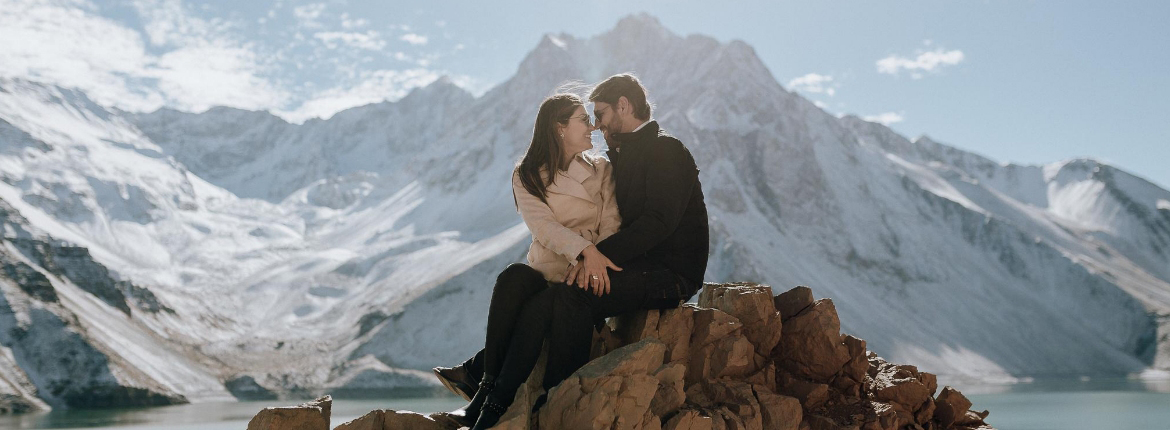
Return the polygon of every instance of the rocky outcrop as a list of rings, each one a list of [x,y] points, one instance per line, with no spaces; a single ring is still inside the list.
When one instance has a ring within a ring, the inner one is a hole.
[[[250,420],[247,430],[328,430],[331,411],[332,397],[327,395],[310,402],[291,407],[272,407],[264,409]]]
[[[528,412],[539,391],[539,379],[531,377],[496,429],[588,429],[685,430],[689,429],[802,430],[992,429],[984,420],[989,413],[971,411],[971,402],[953,388],[945,386],[939,394],[935,376],[909,365],[890,363],[868,350],[864,340],[840,332],[840,322],[831,299],[816,300],[808,287],[798,287],[773,297],[770,287],[756,284],[705,284],[697,303],[666,310],[641,311],[614,318],[596,335],[593,350],[595,358],[547,393],[548,400],[535,417]],[[442,413],[428,415],[381,410],[342,425],[337,429],[455,429],[460,426]]]

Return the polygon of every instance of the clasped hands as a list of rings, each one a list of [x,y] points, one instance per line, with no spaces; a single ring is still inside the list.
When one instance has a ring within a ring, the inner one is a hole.
[[[575,285],[581,288],[592,291],[595,295],[599,296],[610,293],[610,280],[606,268],[618,271],[623,270],[603,255],[594,245],[590,245],[581,252],[582,260],[575,265],[570,265],[563,281],[570,285]]]

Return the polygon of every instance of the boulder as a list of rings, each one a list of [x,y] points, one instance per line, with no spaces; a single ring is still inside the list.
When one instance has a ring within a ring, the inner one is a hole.
[[[802,422],[802,406],[799,400],[793,397],[776,394],[765,387],[752,386],[761,411],[763,428],[769,430],[797,430]]]
[[[772,353],[779,366],[801,377],[818,382],[829,382],[836,373],[850,360],[849,349],[845,344],[840,332],[840,324],[832,299],[820,299],[783,323],[781,339]]]
[[[556,429],[560,428],[585,429],[639,429],[658,389],[659,381],[653,374],[663,363],[666,346],[656,339],[649,338],[618,349],[585,365],[549,392],[547,404],[541,408],[539,420],[541,428]]]
[[[949,428],[965,416],[972,404],[963,394],[947,385],[939,394],[935,402],[936,406],[933,418],[943,428]]]
[[[781,316],[773,304],[772,290],[770,286],[748,283],[732,283],[722,284],[706,283],[697,301],[700,307],[719,309],[739,320],[743,327],[744,334],[755,347],[758,354],[762,356],[768,356],[782,335]]]
[[[271,407],[263,409],[251,419],[247,427],[248,430],[328,430],[330,426],[330,418],[332,398],[327,395],[312,401],[289,407]]]
[[[782,321],[786,321],[793,316],[797,315],[806,308],[812,305],[815,301],[811,288],[804,286],[799,286],[778,295],[773,299],[774,307],[781,315]]]
[[[338,426],[333,430],[372,430],[395,429],[428,430],[457,430],[460,425],[440,414],[430,416],[408,411],[376,410],[363,416]]]

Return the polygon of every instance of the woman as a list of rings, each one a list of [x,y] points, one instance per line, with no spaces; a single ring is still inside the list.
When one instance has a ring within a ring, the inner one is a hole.
[[[485,349],[463,365],[466,379],[480,381],[469,404],[462,409],[465,424],[475,423],[475,429],[488,428],[496,423],[535,364],[532,342],[543,342],[544,333],[537,327],[525,327],[521,339],[514,339],[515,324],[520,315],[548,313],[548,305],[528,300],[552,282],[562,282],[570,265],[582,264],[588,281],[583,287],[599,295],[608,290],[608,269],[621,270],[593,246],[618,230],[620,218],[614,199],[610,168],[606,159],[585,154],[592,147],[590,135],[595,129],[581,99],[573,94],[557,94],[544,100],[539,109],[530,145],[511,178],[516,207],[533,237],[527,257],[528,264],[512,264],[497,277],[489,309]],[[436,368],[436,374],[452,391],[472,391],[444,371],[449,370]],[[521,352],[509,355],[509,350]]]

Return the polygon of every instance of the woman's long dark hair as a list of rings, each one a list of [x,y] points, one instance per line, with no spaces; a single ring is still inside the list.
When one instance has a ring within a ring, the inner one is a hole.
[[[539,109],[533,131],[533,137],[525,154],[517,167],[520,181],[526,190],[547,204],[546,190],[556,173],[567,168],[563,147],[557,137],[556,124],[566,125],[576,108],[585,105],[580,97],[574,94],[562,93],[550,96],[543,101]],[[545,179],[540,172],[543,166],[549,176]]]

